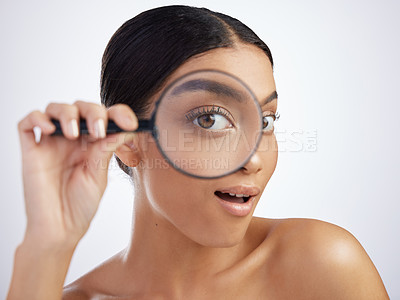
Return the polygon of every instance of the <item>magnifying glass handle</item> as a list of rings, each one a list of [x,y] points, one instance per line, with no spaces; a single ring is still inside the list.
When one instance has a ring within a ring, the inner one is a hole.
[[[122,132],[127,132],[119,127],[113,120],[108,120],[107,131],[106,129],[106,134],[110,134]],[[136,131],[141,131],[152,130],[152,125],[150,120],[139,120],[139,125]],[[88,135],[89,133],[87,125],[85,119],[80,119],[79,123],[79,127],[80,135]],[[59,121],[55,119],[51,119],[52,123],[55,125],[56,129],[52,134],[53,135],[63,135],[60,122]]]

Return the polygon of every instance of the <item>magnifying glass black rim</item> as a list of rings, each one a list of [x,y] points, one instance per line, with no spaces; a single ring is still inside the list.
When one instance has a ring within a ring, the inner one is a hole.
[[[176,79],[167,86],[157,100],[155,104],[155,108],[152,114],[150,119],[145,119],[139,120],[139,125],[137,131],[150,131],[152,135],[156,142],[157,146],[159,150],[162,155],[173,168],[184,174],[188,175],[192,177],[203,179],[214,179],[226,176],[235,172],[241,169],[251,158],[257,150],[261,140],[262,134],[262,128],[263,124],[262,119],[262,111],[260,106],[256,97],[250,88],[239,78],[234,75],[230,74],[226,72],[214,69],[202,69],[200,70],[196,70],[185,74]],[[253,99],[256,104],[261,122],[260,123],[259,134],[254,148],[244,162],[234,169],[220,175],[214,176],[202,176],[191,173],[186,171],[182,169],[173,162],[165,153],[160,144],[159,139],[159,131],[156,125],[156,121],[158,109],[161,101],[164,97],[177,82],[181,80],[185,77],[193,75],[199,73],[207,73],[216,73],[220,74],[225,75],[237,81],[243,85],[251,95]]]

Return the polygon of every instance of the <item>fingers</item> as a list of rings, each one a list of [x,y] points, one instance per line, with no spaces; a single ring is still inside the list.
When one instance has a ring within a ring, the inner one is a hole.
[[[50,117],[59,120],[61,125],[62,130],[65,137],[69,139],[76,139],[79,135],[78,121],[79,119],[79,112],[78,107],[73,105],[58,103],[50,103],[47,107],[45,113]]]
[[[78,119],[82,118],[86,119],[86,122],[90,136],[96,139],[104,138],[106,134],[105,130],[107,123],[107,112],[104,106],[93,103],[91,103],[80,101],[76,101],[73,105],[57,103],[52,103],[47,106],[46,112],[51,118],[59,119],[64,136],[69,139],[76,139],[79,135]]]
[[[75,101],[74,106],[78,108],[80,116],[86,120],[86,122],[90,136],[94,138],[99,139],[106,137],[106,131],[108,120],[107,110],[106,110],[105,106],[81,101]]]
[[[44,113],[39,111],[32,112],[19,122],[18,126],[24,155],[39,153],[42,149],[58,151],[66,146],[65,141],[55,137],[47,137],[42,141],[40,147],[35,141],[35,137],[33,131],[36,126],[40,128],[43,135],[50,135],[57,129],[50,119],[55,119],[59,120],[63,134],[66,139],[74,140],[78,138],[80,133],[79,128],[79,120],[85,118],[90,137],[82,139],[82,143],[71,143],[68,151],[78,150],[73,154],[87,162],[85,166],[87,170],[95,178],[101,178],[98,175],[99,166],[108,166],[111,157],[116,150],[123,144],[131,144],[136,136],[132,131],[136,130],[138,126],[138,121],[136,116],[130,107],[124,104],[118,104],[111,107],[107,110],[104,106],[93,103],[78,101],[73,104],[52,103],[48,105]],[[111,118],[119,127],[127,132],[106,135],[107,122]],[[104,168],[105,173],[108,168]]]
[[[36,126],[40,128],[42,134],[48,135],[54,132],[55,128],[54,124],[50,120],[49,116],[39,111],[33,111],[18,123],[18,129],[22,145],[27,145],[32,146],[36,144],[34,135],[33,130]]]
[[[136,116],[130,107],[124,104],[116,104],[109,108],[107,112],[108,114],[108,118],[113,120],[120,128],[129,132],[108,135],[103,139],[93,144],[88,155],[91,159],[87,160],[87,171],[92,173],[93,177],[99,170],[99,166],[102,166],[102,171],[107,172],[111,156],[118,148],[120,146],[127,143],[131,143],[134,139],[135,134],[128,131],[135,131],[138,126],[138,121]]]
[[[128,105],[124,104],[118,104],[111,106],[108,110],[108,117],[114,121],[120,128],[125,130],[128,131],[133,131],[137,129],[138,125],[138,120],[136,116],[132,110]]]
[[[39,111],[33,111],[18,123],[18,129],[21,133],[24,132],[32,132],[33,128],[37,126],[40,127],[43,132],[44,133],[48,134],[54,131],[55,127],[53,123],[51,122],[49,117],[45,114]]]
[[[47,107],[44,113],[37,111],[32,112],[20,122],[19,127],[20,131],[32,134],[32,132],[35,126],[39,126],[43,135],[48,135],[54,132],[55,127],[50,119],[55,119],[59,120],[64,137],[71,140],[79,138],[79,121],[81,118],[86,120],[86,124],[88,128],[89,134],[95,140],[105,138],[108,119],[113,119],[116,124],[125,131],[133,131],[137,129],[138,125],[138,121],[135,114],[129,106],[124,104],[118,104],[113,106],[107,110],[103,105],[80,101],[76,101],[73,105],[60,103],[50,103]]]

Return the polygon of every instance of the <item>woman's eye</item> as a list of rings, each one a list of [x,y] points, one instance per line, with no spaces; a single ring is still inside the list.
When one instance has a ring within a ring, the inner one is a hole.
[[[204,114],[194,119],[193,122],[195,125],[199,126],[204,129],[220,130],[228,128],[232,126],[229,120],[223,116],[219,114]]]
[[[274,116],[264,116],[263,119],[263,130],[265,131],[269,131],[273,129],[274,121]]]

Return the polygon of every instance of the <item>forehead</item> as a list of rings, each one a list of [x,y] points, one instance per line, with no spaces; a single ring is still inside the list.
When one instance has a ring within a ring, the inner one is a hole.
[[[220,48],[214,49],[193,57],[189,59],[171,74],[161,90],[155,97],[156,100],[161,94],[162,90],[172,82],[185,74],[199,70],[210,69],[219,70],[233,75],[241,79],[252,91],[260,103],[262,102],[276,90],[272,67],[268,57],[262,50],[255,46],[244,44],[237,44],[231,48]],[[272,101],[270,105],[276,106],[276,101]]]
[[[266,98],[272,92],[276,90],[272,67],[268,58],[264,52],[256,46],[243,44],[238,44],[233,48],[219,48],[211,50],[203,54],[194,57],[190,59],[177,69],[167,81],[173,80],[189,72],[202,69],[217,69],[234,75],[247,84],[259,100]]]

